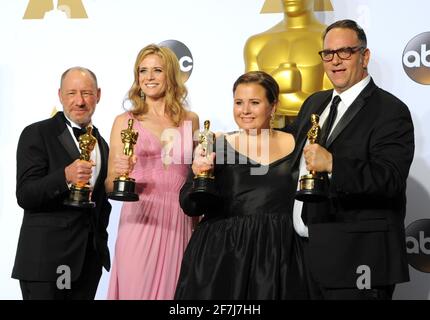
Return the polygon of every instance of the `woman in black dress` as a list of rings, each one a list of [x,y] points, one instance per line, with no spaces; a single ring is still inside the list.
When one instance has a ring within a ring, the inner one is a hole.
[[[205,158],[202,148],[197,147],[191,173],[181,191],[180,202],[185,214],[192,216],[204,215],[191,237],[183,259],[175,299],[303,299],[307,297],[304,283],[301,254],[298,248],[292,223],[292,208],[296,186],[293,182],[290,169],[291,155],[295,145],[293,136],[287,133],[270,129],[270,123],[278,102],[279,88],[275,80],[264,72],[257,71],[247,73],[238,78],[233,86],[234,100],[234,117],[240,131],[216,138],[216,152]],[[215,180],[219,201],[210,204],[192,200],[189,196],[195,175],[208,170],[214,170]]]

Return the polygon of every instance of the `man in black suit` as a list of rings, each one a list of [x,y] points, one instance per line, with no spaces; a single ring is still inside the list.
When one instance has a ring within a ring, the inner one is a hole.
[[[111,206],[107,199],[104,187],[104,182],[107,172],[108,146],[95,127],[92,132],[98,141],[92,153],[90,161],[79,160],[80,152],[78,146],[79,131],[92,123],[91,118],[100,99],[100,92],[95,74],[87,68],[75,67],[65,71],[61,78],[61,85],[58,93],[64,112],[59,112],[52,118],[29,125],[23,131],[20,137],[17,150],[17,179],[16,194],[18,203],[24,210],[24,214],[12,277],[20,280],[23,299],[94,299],[102,271],[102,266],[110,270],[110,259],[107,244],[107,228]],[[97,204],[94,209],[79,208],[66,206],[62,202],[68,197],[70,186],[79,182],[84,183],[89,181],[92,188],[91,199]]]
[[[365,33],[353,20],[342,20],[329,26],[323,36],[323,50],[319,53],[324,63],[325,72],[333,84],[334,90],[318,92],[310,96],[304,103],[294,125],[297,146],[293,166],[293,173],[297,179],[312,170],[322,173],[326,177],[328,196],[326,200],[314,203],[295,201],[293,219],[295,229],[303,246],[309,292],[312,299],[391,299],[395,284],[409,280],[405,241],[404,221],[406,209],[406,183],[414,152],[414,138],[413,125],[408,107],[393,95],[376,86],[367,70],[370,56]],[[307,134],[311,126],[311,113],[320,115],[321,134],[319,143],[309,144]]]

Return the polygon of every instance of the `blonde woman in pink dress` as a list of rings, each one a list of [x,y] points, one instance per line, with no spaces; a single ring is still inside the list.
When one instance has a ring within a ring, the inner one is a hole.
[[[106,183],[107,192],[112,191],[114,178],[128,172],[136,181],[136,191],[140,197],[138,202],[123,202],[107,299],[142,299],[149,300],[158,299],[162,300],[173,299],[183,254],[192,232],[192,219],[184,214],[179,204],[179,192],[185,180],[192,160],[193,140],[193,132],[199,128],[199,119],[195,113],[185,110],[184,105],[187,91],[182,79],[177,58],[169,48],[149,44],[138,53],[134,68],[134,82],[128,94],[128,98],[132,105],[131,110],[116,117],[111,133],[108,172]],[[127,128],[129,118],[134,119],[133,130],[139,133],[132,157],[123,155],[123,144],[121,140],[121,131]]]

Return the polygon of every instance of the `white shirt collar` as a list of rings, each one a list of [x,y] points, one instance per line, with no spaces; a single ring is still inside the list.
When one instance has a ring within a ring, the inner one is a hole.
[[[69,118],[67,116],[65,112],[63,112],[63,113],[65,117],[70,123],[72,128],[75,127],[79,128],[80,130],[81,128],[81,126],[80,126],[74,122]],[[90,123],[86,126],[90,125],[93,126],[92,123],[92,121],[90,121]]]
[[[369,83],[371,79],[370,75],[367,75],[367,76],[357,83],[350,88],[340,94],[335,91],[337,90],[333,90],[333,93],[332,100],[334,96],[339,95],[343,103],[347,108],[352,104],[362,91]]]

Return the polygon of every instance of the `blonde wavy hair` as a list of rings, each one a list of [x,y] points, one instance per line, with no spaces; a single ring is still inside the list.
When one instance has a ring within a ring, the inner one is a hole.
[[[155,54],[161,58],[164,65],[167,83],[165,96],[166,106],[166,112],[169,118],[171,119],[175,126],[179,126],[183,121],[186,115],[186,110],[184,106],[186,105],[186,99],[188,92],[182,79],[179,63],[177,58],[173,51],[167,47],[163,47],[153,44],[151,44],[141,49],[137,56],[134,67],[134,81],[128,93],[128,99],[132,105],[131,111],[134,116],[145,115],[148,111],[148,106],[144,98],[141,97],[141,89],[139,83],[139,66],[144,59],[149,55]]]

